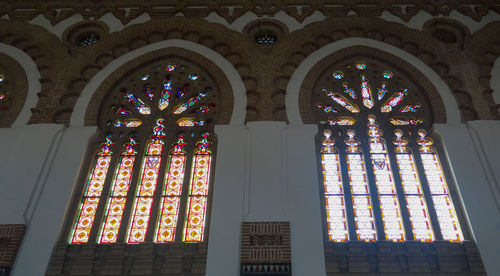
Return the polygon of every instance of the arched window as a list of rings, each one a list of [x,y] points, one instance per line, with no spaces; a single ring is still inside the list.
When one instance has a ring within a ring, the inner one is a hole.
[[[103,135],[94,146],[99,149],[92,158],[83,189],[68,236],[71,244],[99,243],[106,244],[121,242],[134,244],[147,242],[166,243],[175,241],[193,243],[205,241],[206,230],[214,143],[213,122],[217,116],[218,90],[209,73],[188,61],[175,58],[167,58],[126,73],[109,92],[103,102],[99,116],[99,127]]]
[[[426,242],[437,240],[462,241],[464,237],[452,197],[449,188],[449,180],[446,176],[437,146],[427,132],[432,126],[433,115],[428,100],[419,85],[403,74],[375,60],[349,60],[326,70],[320,77],[314,89],[313,100],[315,115],[321,130],[320,149],[324,199],[324,215],[326,219],[328,237],[330,241],[343,242],[351,240],[370,241],[385,240],[399,242],[407,240],[416,240]]]

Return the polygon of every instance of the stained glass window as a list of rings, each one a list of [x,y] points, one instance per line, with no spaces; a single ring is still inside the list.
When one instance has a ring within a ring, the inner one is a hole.
[[[441,161],[430,137],[426,136],[425,128],[429,129],[432,125],[432,114],[426,100],[419,88],[410,77],[397,73],[393,70],[380,70],[386,66],[375,61],[358,61],[348,61],[325,72],[320,78],[316,86],[317,93],[313,94],[313,108],[323,136],[319,143],[323,181],[326,235],[330,241],[343,242],[350,240],[370,241],[385,240],[396,242],[411,240],[429,242],[439,239],[461,242],[464,238]],[[372,86],[377,89],[372,92]]]
[[[201,242],[205,240],[211,172],[212,154],[209,133],[213,133],[212,123],[217,116],[219,103],[217,86],[208,73],[194,64],[180,59],[170,59],[166,62],[159,62],[131,72],[119,80],[102,104],[100,128],[111,133],[100,146],[100,151],[94,156],[85,185],[83,194],[79,200],[72,229],[68,234],[70,244],[82,244],[92,242],[107,244],[123,242],[138,243]],[[112,152],[111,147],[120,149]]]
[[[107,135],[105,143],[101,144],[101,150],[96,156],[93,167],[89,175],[86,185],[84,195],[79,206],[78,216],[75,221],[70,242],[75,244],[88,242],[91,230],[95,219],[96,213],[100,200],[107,174],[110,164],[112,152],[110,151],[113,144],[111,140],[111,135]]]

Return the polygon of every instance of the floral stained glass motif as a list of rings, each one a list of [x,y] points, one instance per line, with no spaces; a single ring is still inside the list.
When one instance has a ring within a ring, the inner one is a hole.
[[[142,125],[142,121],[140,119],[134,118],[126,118],[128,119],[120,120],[120,119],[113,121],[108,122],[108,125],[111,125],[115,127],[123,127],[134,128],[139,126]]]
[[[340,162],[337,150],[334,147],[335,141],[330,138],[333,133],[329,130],[325,130],[324,135],[325,137],[322,142],[322,146],[321,155],[324,184],[327,220],[329,240],[340,242],[348,241],[348,229],[343,190],[340,166]]]
[[[369,115],[368,132],[370,153],[376,186],[378,191],[383,223],[386,237],[386,240],[399,241],[405,241],[405,234],[396,191],[385,142],[382,137],[383,133],[379,128],[375,121],[375,116]]]
[[[178,126],[185,127],[198,126],[202,126],[207,124],[207,121],[203,120],[198,120],[191,118],[181,118],[176,121],[176,124],[177,122]]]
[[[191,98],[186,102],[180,105],[174,109],[173,114],[180,114],[186,110],[190,107],[191,107],[198,102],[204,97],[211,91],[211,88],[207,87],[203,92],[201,92],[196,96]]]
[[[381,108],[381,112],[386,112],[384,113],[391,112],[393,107],[397,106],[403,99],[407,94],[408,96],[408,89],[404,89],[404,90],[398,92],[394,94],[383,104]]]
[[[145,87],[144,94],[151,100],[153,100],[154,96],[154,92],[151,86],[152,85],[147,84]]]
[[[344,126],[349,125],[354,125],[356,121],[354,118],[347,116],[341,116],[334,119],[332,119],[325,121],[321,121],[321,124],[327,125],[326,124],[333,126],[334,125]]]
[[[361,151],[359,147],[360,142],[354,138],[355,134],[354,130],[348,130],[347,132],[348,138],[344,141],[348,145],[347,150],[347,166],[352,197],[354,213],[354,218],[356,229],[357,239],[364,241],[374,241],[377,239],[377,235],[374,221],[374,217],[372,205],[364,159]]]
[[[354,90],[350,88],[349,87],[347,82],[343,82],[342,85],[344,88],[344,93],[348,94],[352,99],[356,99],[356,95]]]
[[[380,87],[378,89],[378,100],[381,100],[387,93],[388,92],[387,87],[387,83],[383,82],[385,83],[382,83]]]
[[[338,113],[338,109],[337,109],[334,107],[330,105],[318,105],[316,106],[324,112],[327,113]]]
[[[70,243],[73,244],[87,243],[89,239],[91,229],[95,218],[97,207],[98,207],[103,187],[109,167],[112,153],[110,149],[114,145],[111,140],[111,135],[107,135],[105,143],[101,144],[101,150],[96,156],[94,165],[90,173],[90,176],[87,182],[85,192],[79,207],[79,214],[75,222],[70,238]]]
[[[172,81],[170,80],[166,80],[163,85],[164,87],[161,93],[159,101],[159,109],[162,110],[163,110],[168,107],[170,101],[170,97],[172,93]]]
[[[113,105],[112,104],[111,109],[114,113],[123,115],[127,115],[131,114],[131,111],[126,108],[122,106]]]
[[[145,104],[142,100],[131,93],[127,90],[125,89],[121,92],[123,92],[125,97],[134,107],[138,112],[142,114],[147,115],[151,113],[151,111],[150,107]]]
[[[426,242],[432,241],[435,239],[424,195],[423,194],[419,176],[416,167],[413,155],[407,147],[409,141],[403,137],[403,131],[398,129],[394,132],[396,137],[392,140],[395,147],[395,155],[403,188],[414,239]]]
[[[403,106],[400,110],[400,112],[404,113],[407,112],[415,112],[418,110],[416,109],[420,107],[420,105],[419,104],[416,104],[412,105],[407,105]]]
[[[215,104],[208,104],[210,105],[205,105],[201,106],[198,108],[197,108],[190,113],[199,113],[197,114],[203,113],[207,113],[211,111],[215,108]]]
[[[369,85],[367,77],[365,75],[361,75],[361,93],[363,101],[363,105],[368,108],[370,109],[374,106],[374,102],[370,85]]]
[[[212,144],[207,140],[208,136],[208,132],[202,135],[202,140],[196,144],[198,148],[194,155],[191,176],[191,183],[189,189],[189,196],[186,213],[187,213],[184,229],[183,241],[188,242],[199,242],[203,241],[203,237],[205,225],[206,215],[207,199],[209,187],[209,183],[211,159],[212,158],[210,150],[207,148]]]
[[[335,93],[329,90],[324,90],[325,94],[337,103],[345,108],[349,111],[353,113],[359,113],[360,111],[359,107],[351,102],[341,95],[337,93]]]
[[[178,141],[173,145],[173,149],[169,156],[168,164],[162,196],[162,202],[159,211],[160,215],[156,229],[154,242],[164,243],[162,242],[174,242],[176,229],[179,214],[178,214],[181,198],[182,188],[184,180],[186,156],[186,152],[184,151],[184,147],[186,144],[183,139],[185,135],[181,134],[178,138]]]
[[[118,233],[121,223],[129,189],[134,165],[137,153],[135,149],[138,143],[135,140],[137,135],[132,134],[129,143],[125,144],[125,149],[121,155],[119,165],[115,174],[111,191],[111,195],[108,200],[105,210],[105,214],[104,221],[98,240],[99,243],[114,243],[117,241]]]
[[[415,118],[416,117],[391,117],[389,120],[391,124],[399,126],[410,125],[415,125],[422,124],[423,122],[423,120]]]
[[[158,175],[162,158],[161,154],[163,150],[163,143],[162,139],[165,135],[164,132],[163,119],[159,119],[146,149],[146,155],[145,155],[141,170],[141,174],[135,200],[132,211],[132,217],[128,232],[127,243],[137,243],[144,242],[147,233],[154,193],[157,185]]]
[[[432,147],[433,142],[432,138],[426,137],[426,130],[419,130],[418,133],[420,137],[417,142],[420,146],[419,150],[423,165],[425,174],[436,213],[439,226],[440,226],[443,239],[453,241],[463,241],[463,236],[455,209],[449,192],[448,187],[442,168],[438,155]]]

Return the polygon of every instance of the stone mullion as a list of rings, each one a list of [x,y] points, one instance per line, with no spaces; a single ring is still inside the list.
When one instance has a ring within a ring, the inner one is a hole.
[[[391,169],[393,177],[399,203],[400,213],[403,223],[406,236],[406,240],[414,240],[414,236],[413,234],[411,222],[409,216],[409,212],[407,206],[405,195],[398,164],[397,163],[395,148],[392,143],[386,143],[387,149],[387,153],[391,165]],[[391,141],[389,138],[387,141]]]
[[[419,154],[414,154],[415,162],[416,167],[420,178],[422,190],[426,203],[433,230],[434,234],[436,240],[443,240],[440,227],[435,209],[427,179],[420,154],[419,147],[415,140],[410,138],[410,142],[408,146],[413,152]]]
[[[120,226],[117,239],[117,242],[127,242],[126,236],[130,222],[131,217],[131,213],[134,203],[135,195],[137,190],[140,185],[140,180],[141,170],[143,163],[145,159],[145,155],[148,141],[150,141],[148,132],[148,135],[142,135],[142,139],[138,141],[137,152],[137,156],[134,165],[131,181],[127,195],[127,199]],[[141,140],[144,141],[141,146]]]
[[[348,173],[346,147],[345,143],[340,143],[341,139],[339,138],[336,144],[337,145],[340,165],[340,169],[342,177],[344,196],[345,209],[346,213],[348,226],[349,240],[357,240],[356,228],[355,223],[354,213],[350,183],[349,173]]]
[[[375,176],[373,170],[371,155],[369,148],[369,140],[367,136],[363,133],[358,139],[361,141],[361,145],[364,145],[364,149],[361,149],[364,158],[365,168],[368,180],[369,190],[371,198],[374,220],[376,228],[377,236],[377,240],[386,240],[385,236],[385,232],[383,224],[383,220],[381,212],[378,191]]]

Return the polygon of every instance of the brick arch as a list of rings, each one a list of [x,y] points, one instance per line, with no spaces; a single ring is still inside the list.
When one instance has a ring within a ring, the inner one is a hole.
[[[317,123],[314,118],[312,95],[314,92],[314,87],[318,79],[323,72],[333,65],[338,64],[346,60],[355,59],[371,59],[387,65],[397,70],[399,74],[403,74],[424,93],[424,97],[427,97],[426,101],[430,104],[433,115],[433,122],[438,123],[447,123],[447,116],[444,104],[440,94],[434,85],[420,71],[404,60],[387,52],[374,48],[363,46],[352,46],[332,53],[324,58],[313,66],[306,76],[300,88],[299,95],[299,106],[300,114],[304,123]]]
[[[2,53],[3,47],[0,46],[0,73],[5,75],[5,79],[2,83],[3,89],[1,89],[0,93],[8,92],[9,94],[7,105],[1,108],[8,108],[4,110],[0,110],[0,127],[8,127],[12,125],[23,109],[28,92],[28,76],[21,64],[17,61],[5,53]]]
[[[179,58],[188,60],[194,63],[208,71],[217,84],[221,103],[219,110],[219,115],[215,122],[217,124],[228,124],[231,120],[234,99],[231,85],[222,70],[217,67],[213,62],[199,54],[192,51],[180,48],[168,47],[142,55],[127,62],[111,73],[98,87],[93,94],[86,109],[85,116],[85,126],[98,125],[99,114],[101,111],[101,104],[105,98],[106,94],[110,91],[123,75],[138,67],[149,64],[153,61],[171,57]]]
[[[55,106],[56,104],[51,96],[59,85],[64,74],[61,68],[65,68],[65,64],[68,59],[67,48],[60,42],[58,38],[41,27],[20,22],[15,22],[0,20],[0,42],[18,49],[28,56],[36,66],[33,70],[38,71],[40,87],[36,87],[37,91],[33,91],[39,97],[35,107],[26,112],[32,113],[28,123],[41,123],[49,121],[46,106]],[[29,79],[34,76],[28,76]]]
[[[474,79],[470,77],[471,73],[477,71],[475,64],[471,63],[459,49],[439,41],[428,34],[417,30],[408,28],[400,24],[388,22],[378,18],[360,17],[340,17],[334,19],[330,18],[321,22],[313,23],[301,30],[291,33],[289,37],[285,37],[281,43],[287,47],[282,47],[281,51],[277,51],[278,55],[275,59],[274,71],[280,70],[281,74],[274,79],[290,79],[293,73],[304,60],[323,47],[334,42],[339,42],[347,38],[364,38],[384,43],[402,50],[414,56],[431,68],[448,86],[457,102],[463,121],[479,119],[490,119],[494,118],[489,109],[489,102],[485,100],[476,88],[478,84]],[[284,81],[276,82],[276,89],[285,89]]]
[[[101,38],[99,42],[85,48],[72,58],[71,64],[67,70],[73,72],[66,82],[65,91],[56,97],[59,104],[58,110],[76,109],[75,103],[80,99],[69,97],[64,97],[65,94],[80,95],[83,89],[95,75],[109,64],[123,56],[134,51],[149,47],[153,44],[173,40],[191,43],[210,49],[222,57],[235,68],[237,77],[241,76],[244,86],[240,89],[245,90],[249,85],[248,80],[253,80],[252,75],[257,62],[253,60],[247,44],[254,43],[246,39],[244,35],[230,30],[219,24],[208,23],[204,20],[179,18],[178,17],[158,20],[152,20],[144,24],[132,25],[119,32],[112,33]],[[66,113],[57,113],[65,118],[58,118],[55,111],[52,120],[70,124],[70,116]]]

